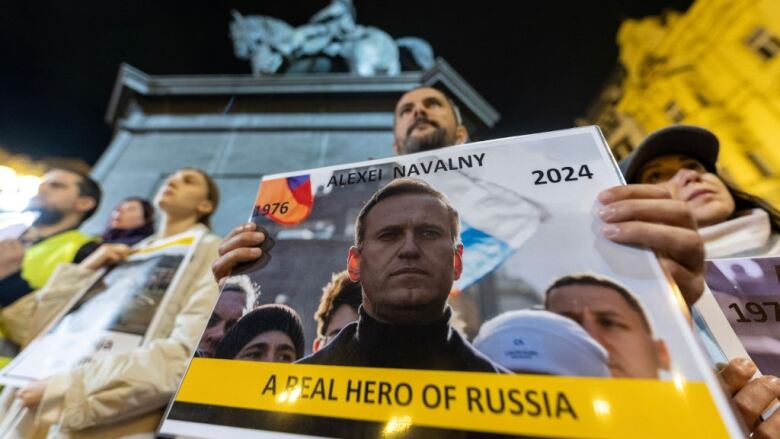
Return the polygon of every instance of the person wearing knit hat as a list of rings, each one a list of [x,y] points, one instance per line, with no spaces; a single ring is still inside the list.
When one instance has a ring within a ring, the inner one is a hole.
[[[606,350],[573,320],[544,310],[516,310],[503,313],[484,323],[473,343],[474,347],[496,363],[516,373],[548,374],[552,375],[575,376],[610,377]]]
[[[303,356],[305,352],[303,329],[300,318],[296,312],[288,306],[277,304],[261,305],[243,316],[225,335],[216,350],[215,358],[286,363],[291,363]]]

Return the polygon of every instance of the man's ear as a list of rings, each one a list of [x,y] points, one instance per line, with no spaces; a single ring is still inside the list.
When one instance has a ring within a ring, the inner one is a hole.
[[[322,346],[323,339],[322,338],[318,336],[313,342],[312,349],[313,352],[317,352]]]
[[[88,196],[80,196],[76,199],[75,208],[80,212],[85,213],[96,207],[97,203],[94,197]]]
[[[360,252],[357,247],[353,246],[349,250],[348,257],[347,266],[348,264],[347,271],[350,279],[354,282],[360,282],[360,259],[361,257]]]
[[[462,244],[458,244],[453,256],[454,260],[453,261],[453,275],[455,282],[459,279],[462,273],[463,269],[463,264],[462,260],[463,250],[464,249]]]
[[[469,138],[469,135],[467,130],[465,126],[459,124],[456,128],[456,140],[455,144],[462,144],[468,142]]]
[[[670,358],[666,344],[663,340],[657,339],[655,342],[656,348],[658,355],[659,363],[659,367],[664,370],[670,370]]]

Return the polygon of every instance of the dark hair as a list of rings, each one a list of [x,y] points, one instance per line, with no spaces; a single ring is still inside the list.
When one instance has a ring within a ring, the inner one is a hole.
[[[207,186],[207,199],[213,204],[213,209],[207,213],[198,218],[198,222],[199,222],[207,227],[211,228],[210,218],[217,209],[220,199],[219,187],[211,176],[202,169],[194,167],[185,167],[184,170],[191,170],[199,173],[205,179]]]
[[[554,289],[567,286],[576,285],[584,285],[597,286],[611,289],[618,293],[635,312],[639,315],[644,327],[647,329],[648,333],[652,334],[652,328],[642,306],[636,297],[624,287],[613,281],[607,278],[597,276],[590,274],[577,274],[560,277],[549,286],[545,292],[545,308],[548,308],[550,294]]]
[[[93,179],[86,173],[72,168],[62,167],[57,167],[50,170],[58,170],[70,173],[78,176],[80,179],[78,183],[79,196],[92,198],[95,202],[93,208],[83,214],[79,223],[80,226],[95,213],[99,206],[102,198],[102,191],[98,182]]]
[[[332,274],[331,280],[322,290],[322,294],[319,305],[314,317],[317,322],[317,334],[321,337],[326,336],[325,331],[331,320],[333,314],[337,309],[343,305],[347,305],[357,311],[362,302],[362,289],[359,282],[354,282],[350,279],[347,270],[341,272]]]
[[[459,214],[452,206],[444,195],[429,184],[421,180],[404,177],[392,181],[380,189],[368,200],[359,213],[356,221],[355,230],[355,245],[360,249],[362,246],[365,235],[365,219],[369,212],[380,202],[391,197],[401,195],[414,194],[429,195],[439,200],[446,208],[450,216],[450,224],[453,246],[460,242],[460,231]]]
[[[732,218],[740,211],[759,208],[763,210],[768,214],[772,230],[776,232],[780,233],[780,212],[763,199],[738,189],[731,184],[729,180],[716,173],[729,191],[735,203],[735,210]]]
[[[138,202],[142,208],[143,214],[143,225],[132,229],[115,229],[108,227],[102,235],[102,241],[108,243],[117,242],[132,245],[149,236],[155,232],[154,226],[155,216],[155,209],[149,201],[139,197],[128,197],[119,202],[115,208],[115,210],[123,204],[129,202]]]
[[[152,204],[147,200],[143,198],[135,196],[131,196],[123,199],[116,205],[115,209],[125,203],[130,202],[137,202],[141,205],[143,212],[144,225],[154,224],[156,211]]]
[[[296,353],[296,359],[300,359],[304,355],[305,343],[302,324],[299,316],[290,306],[278,304],[270,304],[260,306],[241,317],[227,332],[216,348],[215,358],[234,359],[245,345],[255,337],[265,332],[276,330],[287,334],[293,343]]]

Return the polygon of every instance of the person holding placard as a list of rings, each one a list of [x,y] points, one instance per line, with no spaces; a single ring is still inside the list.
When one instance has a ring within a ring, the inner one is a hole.
[[[763,200],[739,190],[718,174],[716,164],[719,153],[719,141],[716,135],[705,128],[689,125],[674,125],[656,131],[647,136],[632,154],[619,164],[628,184],[654,184],[669,191],[676,201],[689,207],[699,227],[698,231],[702,238],[707,258],[771,256],[780,254],[780,213]],[[751,427],[754,437],[780,437],[780,410],[762,422],[757,422],[762,412],[780,397],[780,378],[767,375],[751,380],[757,370],[756,365],[746,358],[735,358],[720,372],[747,425]]]
[[[30,292],[43,286],[60,263],[79,262],[85,258],[79,251],[95,239],[79,231],[78,227],[95,212],[100,202],[102,194],[99,184],[87,175],[73,170],[59,169],[52,169],[43,176],[38,192],[31,200],[28,209],[40,213],[35,223],[23,233],[19,239],[9,239],[0,241],[0,306],[7,306]]]
[[[701,127],[684,125],[675,125],[651,133],[630,156],[620,163],[627,183],[657,184],[668,189],[674,198],[685,203],[692,211],[703,239],[707,258],[763,256],[780,254],[780,213],[763,200],[739,190],[718,174],[716,167],[719,151],[719,142],[715,134]]]
[[[135,248],[148,248],[163,240],[183,234],[204,233],[179,281],[164,302],[159,323],[143,345],[129,352],[101,358],[73,369],[30,384],[15,393],[34,418],[40,431],[57,424],[57,429],[49,431],[57,437],[113,437],[143,433],[151,435],[156,429],[165,405],[176,390],[187,363],[197,345],[217,297],[217,289],[210,277],[208,269],[216,254],[220,238],[208,233],[209,219],[217,207],[219,199],[218,188],[210,176],[198,169],[184,168],[170,175],[156,195],[155,202],[163,216],[159,231]],[[132,250],[125,244],[104,244],[80,264],[63,264],[44,288],[31,295],[33,299],[14,310],[18,319],[25,315],[28,323],[21,330],[33,336],[43,329],[71,297],[95,279],[96,270],[121,262]]]

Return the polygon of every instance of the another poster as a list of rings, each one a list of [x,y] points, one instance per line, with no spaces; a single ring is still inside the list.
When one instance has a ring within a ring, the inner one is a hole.
[[[727,328],[719,327],[717,332],[733,330],[744,350],[755,363],[762,374],[780,376],[780,257],[720,259],[708,261],[706,277],[709,288],[728,324]],[[732,347],[720,337],[720,341],[729,358],[743,353],[741,349],[734,353]],[[713,327],[719,323],[707,314],[708,321]]]
[[[76,295],[47,329],[4,368],[0,372],[0,383],[8,385],[21,386],[100,358],[129,351],[143,344],[146,333],[153,329],[159,317],[157,312],[180,277],[200,235],[185,233],[160,241],[151,246],[138,248],[122,263],[103,272],[92,285],[80,294]]]
[[[719,437],[744,435],[692,334],[679,293],[673,291],[653,253],[613,243],[603,237],[597,195],[604,189],[621,184],[621,176],[598,129],[589,127],[471,144],[388,159],[268,176],[262,180],[251,218],[269,234],[259,262],[240,269],[223,290],[199,347],[161,429],[162,434],[195,437],[278,437],[283,434],[335,437],[661,437],[668,436]],[[352,285],[350,279],[358,279],[358,303],[338,302],[328,293]]]
[[[19,238],[34,222],[37,218],[39,214],[34,212],[0,212],[0,240],[13,239]]]

